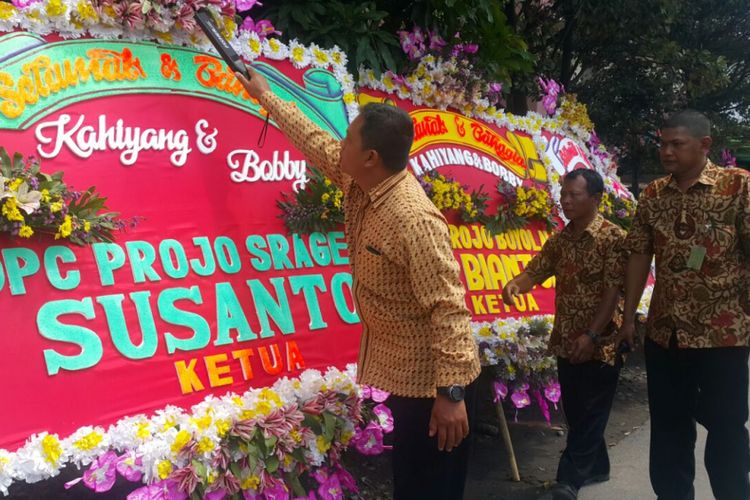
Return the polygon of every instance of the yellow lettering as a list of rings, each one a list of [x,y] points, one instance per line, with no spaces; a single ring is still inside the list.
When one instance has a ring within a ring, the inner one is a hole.
[[[471,254],[460,254],[461,262],[468,290],[472,291],[483,290],[485,285],[484,280],[479,269],[479,265],[477,257]]]
[[[195,374],[196,359],[191,359],[188,366],[183,360],[177,361],[174,363],[180,384],[182,394],[189,394],[195,391],[199,391],[204,390],[204,387],[196,373]]]
[[[475,315],[486,315],[487,311],[484,305],[482,300],[483,296],[476,296],[471,296],[472,305]]]
[[[232,351],[232,355],[235,360],[239,360],[242,370],[244,380],[247,381],[253,379],[253,374],[252,367],[250,361],[250,357],[254,355],[253,349],[243,349],[241,350]]]
[[[225,365],[219,367],[218,363],[224,363],[228,360],[228,356],[224,353],[220,354],[207,356],[203,359],[208,373],[209,381],[211,387],[218,387],[226,385],[230,385],[234,382],[231,376],[222,377],[222,375],[226,375],[231,371],[230,367]]]

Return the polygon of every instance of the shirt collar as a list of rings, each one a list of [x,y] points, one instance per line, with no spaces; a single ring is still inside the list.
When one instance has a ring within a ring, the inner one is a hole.
[[[590,236],[594,236],[601,228],[605,220],[601,214],[597,213],[597,214],[580,235],[582,238],[587,232]],[[561,235],[571,240],[575,239],[572,233],[572,229],[569,223],[562,231]]]
[[[408,174],[407,170],[405,169],[388,177],[375,187],[369,190],[367,194],[374,208],[382,204],[389,196],[397,185],[405,179]]]
[[[719,168],[708,159],[701,173],[695,184],[702,184],[708,186],[712,186],[716,184],[719,172]],[[679,189],[677,182],[671,174],[667,186],[678,191]]]

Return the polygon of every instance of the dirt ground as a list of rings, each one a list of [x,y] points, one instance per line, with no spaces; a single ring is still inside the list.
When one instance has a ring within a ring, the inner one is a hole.
[[[512,482],[508,458],[498,431],[498,421],[491,398],[489,382],[485,381],[481,394],[475,440],[469,466],[469,475],[465,496],[465,500],[532,500],[554,480],[557,462],[565,444],[564,418],[561,411],[552,411],[552,425],[548,426],[535,406],[519,411],[517,423],[514,409],[505,408],[522,481]],[[641,354],[635,353],[622,370],[614,405],[606,433],[608,444],[613,446],[648,419],[645,371]],[[66,491],[63,486],[65,482],[80,476],[81,472],[69,467],[58,477],[32,485],[18,484],[10,488],[10,499],[52,499],[57,500],[124,499],[135,486],[119,477],[114,489],[106,494],[97,494],[80,484]],[[390,454],[388,452],[376,457],[366,457],[352,453],[345,459],[352,472],[359,480],[362,499],[371,500],[389,499],[392,488]]]

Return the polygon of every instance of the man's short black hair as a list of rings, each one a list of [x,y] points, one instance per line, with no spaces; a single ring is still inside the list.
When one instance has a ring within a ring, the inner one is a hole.
[[[365,150],[375,150],[380,156],[386,168],[393,172],[399,172],[407,166],[414,133],[412,119],[406,111],[391,105],[376,103],[370,103],[361,108],[361,114],[364,118],[361,130],[362,146]]]
[[[604,184],[602,176],[597,172],[593,170],[584,168],[579,168],[567,173],[564,177],[564,181],[573,180],[580,177],[584,178],[586,182],[587,191],[590,196],[602,195],[604,191]]]
[[[663,122],[662,129],[685,128],[693,138],[703,138],[711,135],[711,124],[709,119],[703,114],[694,110],[687,109],[670,114]]]

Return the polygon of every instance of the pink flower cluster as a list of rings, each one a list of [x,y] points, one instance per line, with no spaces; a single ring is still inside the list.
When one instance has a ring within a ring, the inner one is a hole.
[[[428,51],[441,51],[447,44],[443,38],[435,32],[423,29],[417,26],[415,26],[410,33],[404,30],[398,32],[399,37],[402,48],[410,60],[415,60],[420,58],[425,55]]]
[[[564,91],[564,87],[563,87],[555,81],[551,79],[545,80],[539,76],[538,82],[542,91],[544,92],[542,103],[546,111],[550,116],[554,115],[557,107],[557,99]]]
[[[151,0],[147,3],[141,0],[91,0],[100,15],[111,8],[118,23],[128,30],[138,30],[149,29],[159,32],[167,32],[173,27],[191,33],[197,29],[195,14],[200,8],[211,5],[219,9],[221,15],[232,18],[235,14],[235,3],[224,0]]]

